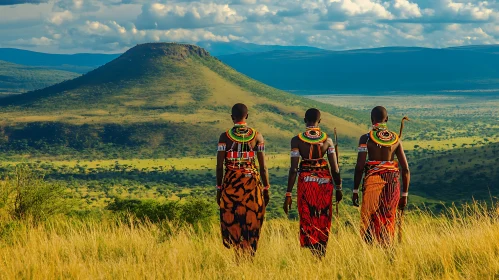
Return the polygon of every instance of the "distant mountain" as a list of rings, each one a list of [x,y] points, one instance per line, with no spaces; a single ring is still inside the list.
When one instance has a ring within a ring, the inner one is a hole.
[[[219,56],[220,60],[234,68],[238,71],[264,83],[283,90],[293,90],[305,92],[325,92],[329,93],[340,92],[390,92],[394,91],[407,92],[456,91],[499,92],[499,46],[472,46],[459,48],[437,49],[400,47],[338,51],[273,51],[262,53],[245,53]]]
[[[303,46],[292,46],[270,45],[261,45],[236,41],[230,42],[219,42],[203,41],[196,44],[204,48],[209,51],[211,55],[216,56],[232,54],[239,53],[246,53],[265,52],[277,50],[304,51],[321,51],[322,49],[317,48],[313,47]]]
[[[16,94],[43,88],[67,80],[75,78],[80,75],[75,73],[64,71],[48,69],[40,67],[27,66],[15,64],[3,61],[0,61],[0,94]]]
[[[363,116],[356,111],[320,103],[272,88],[238,73],[201,48],[193,45],[157,43],[138,45],[111,62],[75,79],[32,92],[0,99],[0,116],[9,126],[0,128],[0,141],[7,139],[0,147],[9,151],[23,149],[62,151],[61,147],[68,147],[80,151],[89,149],[109,152],[115,158],[125,152],[136,154],[145,150],[149,152],[148,156],[172,156],[212,154],[220,133],[231,126],[230,115],[231,106],[238,102],[245,102],[250,108],[249,123],[263,133],[267,139],[269,151],[289,151],[289,139],[303,129],[303,116],[306,109],[316,107],[321,109],[324,130],[331,131],[337,126],[343,144],[354,145],[355,138],[366,130],[358,124]],[[113,149],[122,149],[115,153]]]
[[[83,74],[96,68],[118,57],[121,54],[87,54],[83,53],[79,54],[49,54],[18,49],[8,48],[0,48],[0,60],[23,65],[34,66],[40,66],[46,68],[62,70]]]
[[[83,74],[103,65],[120,56],[122,54],[102,54],[90,53],[68,54],[50,54],[11,48],[0,48],[0,60],[20,64],[32,66],[40,66],[52,69],[56,69],[69,71]],[[314,47],[290,46],[268,45],[261,45],[239,42],[214,42],[204,41],[197,44],[209,51],[212,56],[224,55],[245,52],[263,52],[275,50],[292,50],[315,51],[322,50]]]
[[[499,45],[469,45],[471,46],[467,46],[453,47],[447,49],[451,49],[456,50],[475,51],[478,52],[495,53],[499,53]]]

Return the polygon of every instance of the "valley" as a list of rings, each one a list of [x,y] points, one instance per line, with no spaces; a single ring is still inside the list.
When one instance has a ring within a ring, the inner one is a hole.
[[[411,119],[404,130],[404,145],[410,161],[413,178],[411,190],[411,207],[426,207],[434,211],[440,211],[453,203],[472,199],[490,200],[492,193],[499,191],[496,155],[499,151],[499,126],[494,121],[498,114],[499,98],[493,94],[348,94],[322,94],[302,92],[294,95],[267,86],[238,73],[198,47],[179,44],[146,44],[135,47],[117,59],[78,78],[25,94],[0,99],[0,117],[2,121],[0,155],[2,159],[0,170],[4,177],[14,174],[18,164],[25,164],[51,182],[64,185],[70,195],[78,201],[73,211],[101,211],[116,199],[184,202],[194,198],[211,201],[215,193],[215,148],[218,135],[231,126],[229,111],[232,104],[243,101],[250,107],[249,124],[262,132],[266,139],[272,187],[272,200],[269,206],[268,218],[284,217],[281,205],[287,182],[289,139],[303,128],[302,115],[308,107],[317,107],[323,111],[322,129],[331,132],[336,126],[339,134],[341,167],[345,188],[345,211],[353,211],[349,201],[356,156],[357,138],[369,129],[369,110],[382,103],[390,111],[390,127],[397,132],[400,119],[407,114]],[[297,211],[293,210],[290,217],[297,217]]]

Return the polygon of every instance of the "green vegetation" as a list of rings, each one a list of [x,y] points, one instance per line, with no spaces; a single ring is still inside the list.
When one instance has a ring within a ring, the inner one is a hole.
[[[388,108],[390,116],[389,125],[393,130],[398,131],[401,117],[407,114],[412,120],[406,124],[403,138],[404,146],[411,166],[412,178],[411,192],[429,199],[451,202],[460,202],[471,199],[488,200],[495,200],[499,189],[499,174],[497,170],[499,147],[499,127],[495,121],[499,114],[497,107],[499,103],[499,97],[491,95],[387,95],[323,95],[311,97],[314,99],[357,110],[367,115],[374,105],[382,104]],[[355,156],[344,158],[344,170],[348,173],[352,173]],[[438,210],[443,206],[435,205]]]
[[[44,88],[48,86],[78,77],[78,74],[71,72],[57,70],[53,70],[41,67],[28,66],[9,63],[4,61],[0,61],[0,95],[18,94],[33,90]]]
[[[362,132],[358,124],[361,116],[354,110],[324,104],[274,89],[238,73],[215,58],[199,47],[180,44],[145,44],[134,47],[118,58],[97,69],[75,79],[21,95],[0,99],[0,118],[4,120],[1,132],[3,154],[12,155],[23,153],[50,156],[76,156],[80,158],[132,158],[211,155],[219,135],[232,125],[230,118],[230,109],[233,104],[244,101],[250,108],[250,125],[262,132],[269,143],[269,152],[288,151],[289,138],[303,129],[302,115],[309,107],[318,107],[324,111],[325,130],[332,131],[335,126],[342,132],[344,144],[355,146],[354,136]]]
[[[182,205],[192,198],[212,200],[215,193],[214,150],[218,136],[230,126],[230,107],[241,100],[250,106],[249,123],[263,133],[266,139],[272,186],[272,198],[268,213],[269,218],[283,217],[281,206],[286,187],[289,139],[303,128],[303,112],[309,107],[318,107],[323,111],[322,128],[330,133],[337,126],[340,137],[340,160],[348,202],[356,155],[355,150],[357,138],[368,130],[369,110],[374,102],[386,105],[391,113],[391,128],[397,131],[401,116],[408,115],[412,120],[406,127],[404,142],[411,165],[413,177],[410,200],[417,206],[424,204],[430,209],[439,211],[453,202],[472,199],[489,200],[497,192],[498,173],[494,167],[499,147],[496,143],[499,127],[486,115],[498,116],[495,109],[499,101],[493,97],[439,96],[311,96],[314,101],[304,96],[296,96],[271,88],[238,73],[198,47],[178,44],[147,44],[137,46],[110,63],[76,79],[58,84],[48,88],[1,100],[0,116],[3,120],[0,133],[1,174],[13,176],[17,163],[26,162],[31,169],[44,175],[49,182],[60,185],[80,203],[74,208],[86,211],[97,211],[118,204],[141,217],[164,219],[169,215],[153,217],[165,207],[174,207],[177,214],[182,212],[172,205]],[[297,217],[296,210],[290,217]]]

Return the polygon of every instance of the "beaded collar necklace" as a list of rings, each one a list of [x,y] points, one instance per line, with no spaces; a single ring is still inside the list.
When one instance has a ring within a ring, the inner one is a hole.
[[[241,143],[246,143],[252,141],[256,136],[257,132],[253,129],[248,127],[246,123],[244,122],[240,122],[235,124],[233,128],[229,129],[226,133],[226,134],[231,141]]]
[[[327,139],[327,134],[323,132],[322,132],[320,128],[316,126],[311,126],[307,127],[305,132],[301,133],[298,135],[299,139],[307,143],[312,144],[317,144],[324,143]]]
[[[386,123],[378,123],[373,125],[372,129],[369,134],[371,140],[377,144],[377,145],[385,147],[389,147],[395,144],[399,141],[399,138],[397,134],[389,130]]]

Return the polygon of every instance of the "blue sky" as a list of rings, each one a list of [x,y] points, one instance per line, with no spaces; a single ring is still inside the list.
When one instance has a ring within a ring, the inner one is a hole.
[[[88,52],[121,52],[139,43],[161,41],[194,42],[203,41],[240,41],[260,44],[305,45],[337,50],[342,49],[401,46],[443,47],[474,44],[499,44],[499,1],[423,0],[307,0],[302,1],[288,0],[218,0],[214,1],[122,0],[0,0],[0,47],[14,47],[41,51],[63,53]]]

